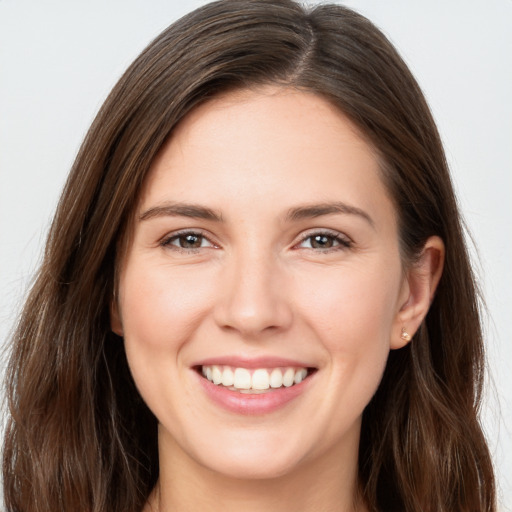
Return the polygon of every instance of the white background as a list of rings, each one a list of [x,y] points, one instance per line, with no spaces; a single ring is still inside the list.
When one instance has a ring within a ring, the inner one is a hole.
[[[0,0],[0,342],[4,344],[40,257],[46,231],[64,181],[83,136],[106,95],[124,70],[149,41],[176,18],[205,2],[197,0]],[[499,475],[502,510],[512,510],[512,332],[510,318],[512,311],[512,84],[512,0],[350,0],[345,3],[369,17],[390,37],[414,72],[429,101],[443,138],[463,213],[476,244],[475,263],[487,301],[486,335],[492,384],[484,408],[484,421]]]

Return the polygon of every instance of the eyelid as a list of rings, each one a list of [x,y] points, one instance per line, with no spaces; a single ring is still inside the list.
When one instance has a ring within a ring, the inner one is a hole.
[[[199,228],[187,228],[179,230],[168,233],[160,239],[159,244],[162,247],[166,248],[170,248],[175,251],[188,253],[193,252],[197,252],[202,249],[209,248],[219,248],[219,244],[215,243],[212,238],[208,233],[203,230]],[[201,237],[209,242],[210,246],[206,247],[190,248],[184,248],[171,244],[172,241],[184,235],[195,235]]]
[[[200,228],[186,228],[168,233],[157,243],[164,248],[170,248],[175,251],[189,253],[196,253],[202,249],[209,248],[220,248],[219,244],[213,241],[211,234]],[[334,239],[339,243],[336,246],[323,249],[315,248],[302,248],[317,252],[327,252],[347,249],[353,245],[353,241],[346,234],[332,229],[324,228],[313,228],[301,233],[297,240],[292,245],[292,249],[301,249],[300,245],[310,238],[316,236],[327,236]],[[208,247],[184,248],[170,243],[184,235],[191,235],[200,236],[210,244]]]
[[[307,249],[318,252],[326,252],[346,249],[352,247],[353,243],[352,239],[342,232],[326,228],[312,228],[300,234],[298,241],[293,244],[292,249],[299,249],[299,246],[309,238],[320,235],[331,237],[338,241],[340,245],[333,247],[324,249],[306,248]]]

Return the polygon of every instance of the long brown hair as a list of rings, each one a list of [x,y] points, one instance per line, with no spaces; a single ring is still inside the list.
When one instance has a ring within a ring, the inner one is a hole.
[[[196,106],[226,90],[275,84],[311,91],[333,103],[357,125],[381,157],[383,178],[397,207],[403,261],[411,265],[429,235],[439,235],[446,244],[445,269],[430,311],[412,342],[403,349],[391,352],[380,388],[364,412],[359,460],[361,491],[370,511],[495,511],[494,477],[488,449],[478,421],[483,373],[483,348],[477,292],[463,236],[460,219],[441,142],[424,97],[409,70],[384,35],[365,18],[344,7],[326,4],[307,10],[291,0],[222,0],[197,9],[166,29],[130,66],[101,108],[79,152],[62,195],[47,241],[44,259],[15,332],[7,379],[10,414],[3,453],[4,496],[8,512],[25,512],[140,512],[158,477],[156,420],[137,393],[128,368],[122,340],[110,331],[109,308],[113,299],[118,249],[151,162],[176,125]]]

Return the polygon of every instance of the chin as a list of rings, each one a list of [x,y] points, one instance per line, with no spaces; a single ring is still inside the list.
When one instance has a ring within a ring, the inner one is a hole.
[[[270,443],[269,436],[256,436],[252,439],[233,443],[223,443],[218,439],[217,445],[207,447],[194,457],[201,465],[216,473],[227,477],[246,480],[253,479],[269,479],[278,478],[293,472],[299,468],[303,459],[304,445],[297,451],[295,443],[283,443],[281,439]]]
[[[276,460],[275,456],[271,456],[259,461],[243,459],[226,459],[213,465],[210,460],[206,468],[220,475],[230,478],[241,480],[266,480],[279,478],[292,473],[299,468],[296,461],[282,460]]]

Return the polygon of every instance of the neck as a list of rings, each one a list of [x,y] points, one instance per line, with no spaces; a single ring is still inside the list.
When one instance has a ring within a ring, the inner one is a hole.
[[[272,510],[272,512],[287,512],[294,510],[305,512],[363,512],[367,511],[360,497],[357,474],[357,454],[349,461],[336,450],[324,455],[320,460],[310,461],[286,475],[267,479],[240,479],[220,474],[199,464],[181,451],[174,449],[170,458],[168,450],[161,454],[160,478],[143,512],[195,512],[199,510],[207,510],[211,512],[259,512],[263,510]]]

